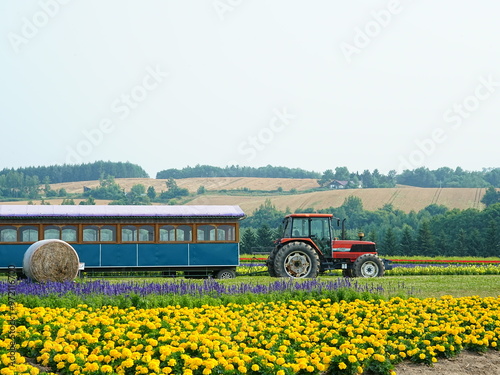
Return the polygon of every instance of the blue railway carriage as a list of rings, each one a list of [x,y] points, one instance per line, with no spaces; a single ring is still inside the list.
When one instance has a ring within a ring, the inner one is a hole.
[[[78,254],[81,267],[85,272],[161,271],[164,276],[174,276],[181,274],[187,277],[200,277],[233,278],[239,262],[239,221],[246,216],[239,206],[217,205],[189,205],[177,206],[169,205],[139,206],[33,205],[0,205],[0,271],[6,272],[11,264],[18,269],[22,268],[24,254],[31,244],[44,239],[60,239],[71,245]]]

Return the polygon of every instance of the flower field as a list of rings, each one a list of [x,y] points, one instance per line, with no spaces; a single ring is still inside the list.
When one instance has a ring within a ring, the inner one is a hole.
[[[0,374],[28,373],[35,374],[39,371],[24,363],[23,356],[36,358],[38,362],[62,374],[317,374],[327,371],[332,374],[354,374],[369,370],[377,374],[390,374],[394,364],[407,358],[415,362],[432,363],[441,358],[454,356],[464,349],[480,351],[497,348],[500,337],[500,299],[472,297],[453,298],[448,296],[438,299],[395,298],[388,300],[363,300],[333,302],[328,299],[240,304],[191,308],[177,306],[149,309],[106,307],[96,309],[83,305],[73,308],[28,308],[17,306],[17,342],[21,356],[17,357],[18,365],[10,367],[8,329],[9,305],[0,306],[4,339],[0,343],[1,361],[5,367]]]
[[[19,305],[0,304],[0,321],[2,325],[0,344],[0,374],[40,374],[44,371],[59,374],[89,375],[100,374],[281,374],[394,374],[395,365],[404,360],[430,365],[442,358],[452,357],[464,350],[480,351],[497,350],[500,337],[500,297],[390,298],[382,298],[383,289],[358,285],[354,280],[338,278],[302,281],[278,280],[267,284],[255,283],[232,284],[209,280],[199,282],[182,280],[168,283],[85,281],[73,283],[58,283],[37,284],[24,281],[16,285]],[[13,365],[10,339],[12,311],[16,320],[15,342],[17,350]],[[7,284],[0,282],[0,294],[5,296]]]

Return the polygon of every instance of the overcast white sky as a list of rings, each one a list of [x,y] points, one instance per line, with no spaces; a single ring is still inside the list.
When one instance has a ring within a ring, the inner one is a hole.
[[[425,166],[433,169],[445,166],[476,170],[486,167],[499,167],[500,103],[500,3],[496,1],[348,1],[324,0],[310,1],[206,0],[202,1],[48,0],[30,1],[6,0],[0,1],[0,117],[1,129],[0,168],[90,162],[97,160],[128,161],[139,164],[153,177],[160,170],[198,164],[260,166],[270,165],[319,171],[346,165],[352,172],[377,169],[384,173]]]

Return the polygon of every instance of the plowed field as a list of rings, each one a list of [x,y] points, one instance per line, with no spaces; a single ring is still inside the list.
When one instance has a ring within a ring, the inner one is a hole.
[[[413,210],[418,211],[431,204],[444,205],[451,209],[456,208],[460,209],[475,208],[480,209],[484,207],[480,201],[485,192],[485,188],[420,188],[405,186],[399,186],[394,188],[372,189],[344,189],[304,193],[304,191],[319,187],[315,179],[252,178],[190,178],[176,180],[177,185],[181,188],[186,188],[192,193],[196,193],[199,187],[204,186],[207,191],[233,190],[242,189],[269,191],[275,191],[281,187],[285,193],[294,188],[298,194],[289,195],[249,195],[248,193],[240,195],[225,195],[208,193],[196,197],[187,204],[217,204],[240,205],[243,210],[250,214],[268,199],[280,210],[284,211],[288,208],[293,211],[299,208],[310,208],[319,209],[340,206],[348,196],[355,196],[362,199],[364,208],[368,210],[375,210],[387,203],[393,204],[394,208],[409,212]],[[117,183],[127,191],[135,184],[142,184],[146,187],[153,186],[157,193],[167,190],[165,180],[139,178],[137,179],[116,179]],[[85,181],[79,182],[53,184],[52,189],[57,190],[63,188],[69,193],[82,193],[84,186],[91,188],[99,187],[99,181]],[[52,204],[60,204],[62,199],[46,200]],[[1,204],[26,204],[26,201]],[[97,201],[97,204],[108,204],[110,201]],[[77,205],[80,200],[74,200]]]

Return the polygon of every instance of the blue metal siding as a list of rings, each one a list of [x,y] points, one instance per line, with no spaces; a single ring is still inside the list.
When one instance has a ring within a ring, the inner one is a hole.
[[[11,244],[9,245],[0,245],[0,268],[6,268],[11,265],[18,267],[22,267],[24,254],[31,244]]]
[[[95,267],[100,266],[100,244],[72,244],[71,246],[74,248],[78,255],[80,262],[85,263],[85,266],[88,267],[92,266]]]
[[[137,244],[101,244],[101,266],[105,267],[114,266],[118,267],[137,266]]]
[[[239,252],[237,243],[206,243],[202,244],[192,244],[190,247],[189,258],[191,266],[220,265],[235,266],[239,265]]]
[[[138,251],[138,266],[181,266],[188,265],[188,258],[189,244],[139,244]]]

